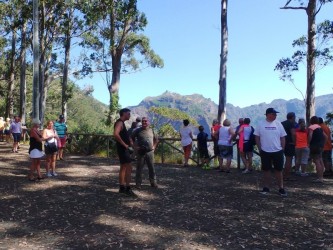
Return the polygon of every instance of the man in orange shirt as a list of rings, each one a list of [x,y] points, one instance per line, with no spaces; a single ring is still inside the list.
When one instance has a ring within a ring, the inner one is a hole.
[[[332,148],[331,131],[329,127],[324,123],[322,118],[319,118],[319,124],[323,131],[327,136],[327,139],[325,144],[324,145],[322,156],[325,168],[325,170],[324,175],[327,176],[333,175],[332,164]]]

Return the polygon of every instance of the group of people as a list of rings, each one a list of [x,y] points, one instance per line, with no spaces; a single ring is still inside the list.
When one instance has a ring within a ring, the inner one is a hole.
[[[14,153],[18,153],[19,145],[23,131],[23,128],[19,116],[14,116],[13,120],[7,117],[5,122],[3,117],[0,117],[0,141],[3,142],[10,143],[11,137],[13,141],[12,152]]]
[[[27,178],[31,181],[34,181],[44,179],[44,177],[41,173],[40,165],[43,158],[46,158],[46,164],[45,166],[46,172],[45,176],[48,177],[57,176],[56,167],[56,159],[63,160],[63,151],[65,147],[66,142],[67,130],[67,126],[65,123],[64,116],[60,115],[58,120],[57,120],[54,125],[53,121],[48,121],[45,128],[41,132],[40,128],[41,124],[38,118],[31,121],[30,136],[29,156],[31,160],[31,164],[29,173]],[[20,142],[22,133],[22,127],[19,116],[15,116],[13,121],[10,123],[8,136],[12,135],[13,141],[13,147],[12,152],[18,153],[18,146]],[[44,145],[44,151],[43,148],[43,143]]]
[[[256,145],[260,155],[263,174],[263,187],[262,194],[267,194],[270,192],[271,178],[271,173],[274,172],[279,188],[279,195],[286,196],[287,194],[284,188],[284,181],[294,180],[291,176],[291,172],[293,160],[295,161],[295,174],[302,176],[308,176],[306,169],[310,160],[314,162],[316,169],[317,177],[313,182],[322,183],[324,175],[333,175],[332,168],[332,145],[330,128],[324,123],[322,118],[315,116],[311,117],[309,126],[307,128],[305,120],[301,118],[296,123],[296,116],[294,112],[288,112],[286,121],[280,122],[276,119],[278,112],[273,108],[268,108],[265,113],[266,119],[262,120],[254,129],[250,124],[251,120],[248,118],[240,118],[238,126],[234,129],[228,119],[224,119],[222,127],[218,120],[214,120],[211,129],[211,135],[214,146],[214,156],[218,156],[219,166],[217,169],[221,172],[230,173],[231,161],[233,157],[233,144],[238,137],[237,145],[244,167],[242,173],[247,174],[252,172],[252,164],[254,146]],[[183,126],[180,130],[181,141],[184,152],[184,167],[188,166],[188,162],[191,152],[193,136],[189,124],[188,120],[184,120]],[[203,169],[210,169],[209,164],[209,156],[207,146],[208,134],[204,132],[203,126],[199,126],[199,134],[197,135],[198,147]]]

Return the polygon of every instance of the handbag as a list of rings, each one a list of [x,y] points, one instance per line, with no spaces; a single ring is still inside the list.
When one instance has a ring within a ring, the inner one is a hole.
[[[44,146],[45,146],[45,151],[50,153],[54,153],[58,151],[57,140],[53,138],[53,139],[50,140],[46,142]]]

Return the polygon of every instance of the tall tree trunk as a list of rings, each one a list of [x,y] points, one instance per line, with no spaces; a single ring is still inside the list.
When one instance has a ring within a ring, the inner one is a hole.
[[[22,124],[26,124],[26,22],[24,22],[22,26],[21,33],[21,44],[20,63],[20,115]]]
[[[67,119],[67,109],[68,95],[67,91],[68,85],[68,76],[70,60],[71,41],[71,37],[70,32],[71,34],[72,20],[73,9],[72,7],[69,11],[68,22],[68,26],[66,30],[65,45],[65,55],[63,72],[62,85],[62,113],[64,116],[66,122]]]
[[[12,35],[11,52],[10,62],[9,73],[8,90],[7,94],[6,111],[6,117],[12,117],[14,112],[14,98],[15,78],[15,60],[16,34],[16,30],[15,27],[12,31]]]
[[[219,98],[218,115],[218,119],[220,122],[225,119],[226,115],[226,99],[227,77],[227,66],[228,44],[228,36],[227,15],[227,8],[228,0],[221,0],[221,46],[220,65],[220,69],[219,90]]]
[[[39,83],[39,64],[40,60],[39,47],[39,21],[38,0],[33,0],[33,110],[33,118],[35,119],[40,118],[40,109],[39,102],[40,98]]]
[[[315,69],[316,65],[315,60],[316,59],[315,54],[315,50],[316,46],[315,42],[316,28],[316,24],[315,20],[316,14],[316,0],[310,0],[307,8],[308,24],[308,37],[307,60],[307,79],[306,102],[306,120],[309,125],[310,118],[315,114]]]
[[[115,114],[119,108],[119,89],[121,70],[121,53],[116,52],[112,54],[112,77],[111,84],[108,85],[108,88],[110,96],[109,112],[107,120],[107,124],[109,124],[113,123],[114,118]]]
[[[45,97],[44,93],[45,85],[45,63],[46,59],[45,58],[46,48],[46,43],[44,34],[45,30],[45,4],[46,3],[42,2],[41,10],[40,27],[40,48],[41,54],[40,52],[39,71],[39,92],[40,96],[39,101],[39,118],[42,124],[43,124],[44,120],[45,106],[43,108],[43,102]]]

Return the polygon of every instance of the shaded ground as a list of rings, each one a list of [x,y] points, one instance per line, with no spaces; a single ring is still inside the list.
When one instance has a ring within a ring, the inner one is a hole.
[[[333,179],[327,179],[324,185],[311,183],[312,177],[298,177],[297,181],[285,183],[289,195],[286,199],[279,196],[274,188],[269,196],[263,197],[258,194],[261,176],[259,172],[248,175],[241,175],[236,169],[230,174],[220,173],[214,170],[206,171],[196,167],[184,168],[174,165],[157,166],[160,190],[151,189],[145,176],[146,184],[141,191],[136,191],[138,198],[131,198],[118,194],[117,174],[119,169],[116,162],[105,159],[91,157],[69,156],[66,161],[57,162],[59,176],[35,182],[29,182],[26,177],[29,164],[27,149],[22,149],[19,154],[10,153],[10,147],[0,142],[0,249],[187,249],[333,249]]]

